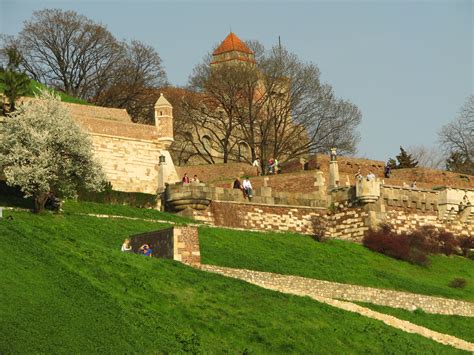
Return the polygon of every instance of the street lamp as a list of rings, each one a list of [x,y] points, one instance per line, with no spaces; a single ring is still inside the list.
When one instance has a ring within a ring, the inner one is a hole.
[[[159,163],[160,165],[164,165],[166,162],[166,158],[162,153],[159,157]]]

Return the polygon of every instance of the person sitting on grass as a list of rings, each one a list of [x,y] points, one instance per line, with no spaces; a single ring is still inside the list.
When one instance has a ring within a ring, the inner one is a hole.
[[[123,252],[131,253],[130,252],[132,251],[132,247],[130,243],[130,241],[127,237],[127,239],[125,239],[122,245],[121,250]]]
[[[140,254],[141,254],[147,257],[152,257],[152,250],[148,244],[145,244],[140,247]]]

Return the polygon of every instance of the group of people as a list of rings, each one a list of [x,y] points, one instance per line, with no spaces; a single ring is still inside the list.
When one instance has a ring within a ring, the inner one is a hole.
[[[280,171],[278,159],[270,158],[267,163],[267,167],[269,175],[270,174],[278,174]],[[262,175],[261,165],[260,158],[257,157],[253,162],[252,165],[256,170],[256,175]]]
[[[243,194],[244,198],[248,198],[250,202],[253,196],[253,190],[252,185],[249,179],[249,177],[245,177],[243,181],[241,183],[239,178],[237,177],[233,184],[233,188],[241,190]]]
[[[366,177],[367,182],[368,181],[372,181],[376,179],[376,178],[375,174],[371,171],[370,170]],[[364,178],[362,174],[361,175],[361,170],[360,167],[355,175],[355,178],[358,180],[362,180]]]
[[[139,251],[138,253],[144,256],[148,257],[152,257],[153,253],[153,251],[151,247],[147,244],[143,244],[139,249]],[[133,252],[131,244],[129,238],[125,239],[122,245],[121,250],[123,252],[129,253]]]
[[[191,179],[188,177],[187,173],[185,173],[182,179],[183,184],[188,184],[192,182],[195,183],[199,183],[200,181],[197,175],[193,175],[195,176]]]

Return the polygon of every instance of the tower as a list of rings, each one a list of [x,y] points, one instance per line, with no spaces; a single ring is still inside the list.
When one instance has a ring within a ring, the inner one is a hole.
[[[211,63],[212,66],[217,65],[223,63],[234,63],[245,62],[253,64],[255,63],[254,54],[233,32],[230,32],[228,36],[224,39],[218,47],[213,53],[213,60]]]
[[[154,106],[155,110],[155,125],[159,135],[158,141],[162,143],[165,149],[169,148],[169,147],[174,140],[173,131],[173,110],[172,106],[169,102],[163,95],[161,92],[160,96]]]

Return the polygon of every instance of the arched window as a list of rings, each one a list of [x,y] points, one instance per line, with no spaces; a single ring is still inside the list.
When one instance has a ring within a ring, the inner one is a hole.
[[[206,135],[202,137],[203,147],[210,153],[212,149],[212,142],[211,138],[207,135]]]

